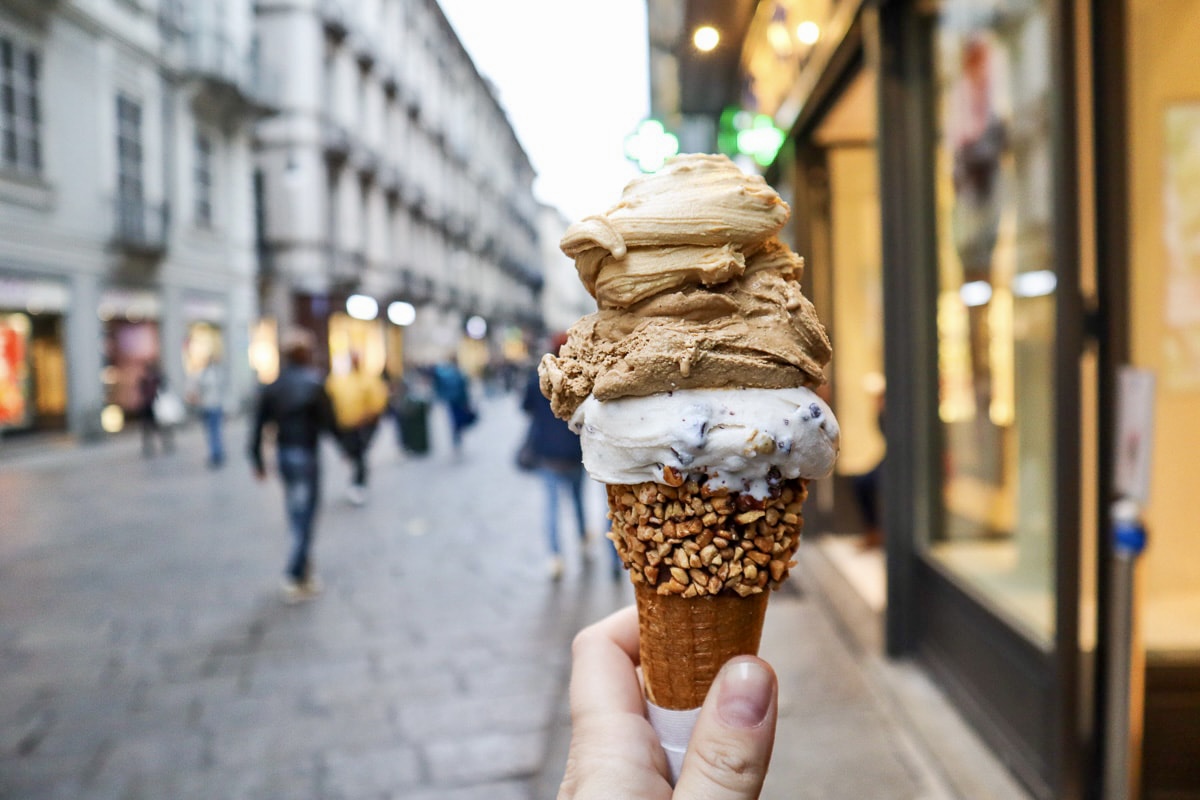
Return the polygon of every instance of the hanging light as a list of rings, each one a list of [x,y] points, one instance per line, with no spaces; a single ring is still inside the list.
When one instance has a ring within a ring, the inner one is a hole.
[[[410,325],[415,321],[416,313],[415,307],[410,303],[403,301],[396,301],[389,304],[387,311],[388,318],[393,324],[403,327]]]
[[[348,315],[355,319],[366,321],[374,320],[378,315],[379,308],[378,303],[374,298],[365,295],[355,294],[347,298],[346,305],[346,311]]]
[[[720,41],[720,33],[716,28],[710,25],[704,25],[697,28],[693,34],[693,43],[698,50],[702,52],[709,52],[715,49]]]
[[[1034,297],[1052,294],[1056,287],[1057,281],[1055,273],[1050,270],[1035,270],[1017,274],[1012,281],[1012,292],[1015,297]]]
[[[797,40],[804,45],[810,46],[816,43],[820,37],[821,32],[820,27],[816,22],[809,20],[805,20],[798,24],[795,31]]]
[[[486,320],[480,316],[476,315],[469,318],[465,324],[465,329],[468,336],[473,339],[480,340],[486,336],[488,326]]]
[[[959,291],[961,300],[966,307],[975,307],[985,305],[991,300],[993,292],[991,284],[983,280],[978,280],[965,283],[961,286]]]

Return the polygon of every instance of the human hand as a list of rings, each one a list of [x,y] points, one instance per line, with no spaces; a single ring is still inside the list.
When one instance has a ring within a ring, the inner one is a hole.
[[[670,787],[667,759],[645,714],[643,692],[636,669],[639,661],[637,611],[631,606],[583,629],[574,640],[570,697],[573,731],[565,776],[557,800],[606,800],[617,797],[638,800],[751,800],[759,796],[773,749],[777,711],[777,682],[773,670],[762,660],[748,655],[730,660],[719,673],[697,720],[676,788]]]

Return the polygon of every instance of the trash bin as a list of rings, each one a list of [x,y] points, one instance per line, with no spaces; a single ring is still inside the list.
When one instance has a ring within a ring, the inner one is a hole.
[[[429,427],[428,422],[430,402],[424,399],[408,397],[404,399],[396,410],[396,414],[400,446],[405,452],[413,454],[426,454],[429,450]]]

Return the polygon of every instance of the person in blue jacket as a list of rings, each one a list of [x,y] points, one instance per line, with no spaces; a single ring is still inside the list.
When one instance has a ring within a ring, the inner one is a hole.
[[[585,475],[579,436],[570,429],[567,423],[554,415],[549,400],[541,393],[537,372],[533,369],[526,384],[522,404],[523,409],[530,419],[529,444],[533,454],[535,470],[540,476],[545,487],[546,499],[546,535],[551,554],[548,571],[553,579],[561,578],[563,567],[558,526],[560,494],[565,493],[570,496],[584,555],[589,540],[585,520],[583,493]],[[566,335],[559,333],[552,338],[550,350],[556,355],[566,340]]]

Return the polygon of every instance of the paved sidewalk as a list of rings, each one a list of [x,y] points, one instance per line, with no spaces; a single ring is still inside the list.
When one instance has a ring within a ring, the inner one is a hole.
[[[265,799],[539,800],[554,797],[570,737],[565,697],[571,638],[580,627],[633,600],[627,578],[612,579],[606,550],[583,565],[573,541],[565,578],[556,584],[546,578],[540,483],[510,466],[524,427],[514,397],[489,398],[460,462],[448,453],[445,419],[435,411],[435,453],[417,460],[399,455],[390,423],[374,442],[370,501],[359,509],[341,498],[349,472],[333,450],[326,451],[325,495],[315,552],[326,593],[311,603],[288,607],[279,600],[278,583],[287,544],[278,482],[258,486],[239,457],[245,427],[236,421],[226,433],[234,459],[221,471],[206,470],[199,429],[182,431],[174,455],[142,460],[136,439],[0,453],[0,798]],[[803,569],[771,602],[763,651],[780,673],[782,718],[766,798],[901,800],[955,797],[936,759],[879,688],[879,669],[840,632]]]

